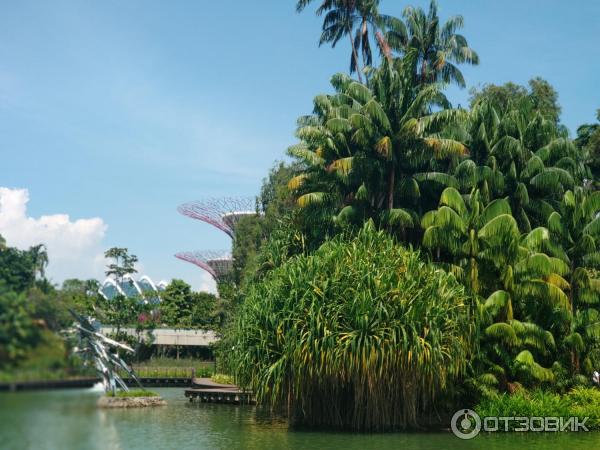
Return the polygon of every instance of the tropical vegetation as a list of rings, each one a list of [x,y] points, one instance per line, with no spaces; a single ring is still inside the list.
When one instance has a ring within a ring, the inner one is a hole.
[[[484,399],[475,407],[475,411],[482,417],[528,417],[543,418],[547,417],[566,418],[576,418],[590,430],[598,431],[600,427],[600,391],[596,388],[579,386],[563,395],[539,389],[528,392],[524,390],[519,390],[512,395],[504,394],[493,399],[489,398]],[[506,423],[511,431],[520,426],[518,421],[510,421]],[[569,423],[565,419],[562,423]]]
[[[45,279],[46,256],[42,245],[26,251],[11,248],[0,238],[0,364],[16,367],[42,342],[49,329],[53,334],[66,325],[68,307],[98,312],[119,327],[148,321],[144,326],[213,327],[221,332],[217,370],[255,392],[259,401],[287,414],[293,423],[365,431],[419,428],[462,406],[472,405],[482,416],[586,416],[599,419],[597,387],[590,388],[592,374],[600,364],[600,123],[581,124],[574,140],[561,122],[558,94],[549,82],[536,76],[525,87],[512,82],[471,88],[468,108],[454,107],[445,93],[449,83],[464,89],[467,83],[460,66],[480,64],[479,55],[460,32],[465,20],[458,15],[441,22],[435,0],[426,9],[406,7],[399,18],[380,13],[378,0],[297,0],[299,13],[315,2],[323,21],[319,44],[337,45],[349,40],[351,70],[331,76],[331,92],[315,96],[312,113],[298,118],[295,144],[287,149],[288,162],[276,164],[266,178],[257,201],[263,214],[240,220],[233,244],[234,268],[231,279],[219,285],[219,297],[194,293],[186,283],[176,279],[163,294],[160,311],[137,311],[138,303],[123,298],[108,304],[90,294],[98,287],[93,281],[69,280],[58,290]],[[135,271],[136,258],[120,247],[106,252],[113,260],[106,273],[119,279]],[[48,298],[61,300],[48,308]]]
[[[454,276],[422,261],[418,253],[397,245],[392,237],[383,231],[377,231],[370,221],[355,237],[347,239],[343,236],[330,240],[313,253],[291,259],[267,275],[263,281],[251,288],[239,313],[243,320],[237,321],[237,378],[242,384],[257,386],[257,395],[264,402],[276,407],[285,407],[289,416],[299,423],[351,429],[384,430],[417,425],[420,415],[433,412],[433,400],[465,373],[475,334],[475,324],[471,300]]]
[[[448,83],[467,86],[459,65],[479,63],[479,56],[459,32],[465,22],[459,15],[442,24],[434,0],[427,11],[408,6],[400,19],[380,14],[378,1],[321,1],[316,13],[324,16],[321,43],[337,44],[348,37],[352,48],[350,74],[336,74],[331,78],[332,92],[315,96],[312,114],[299,117],[296,144],[287,149],[293,163],[276,167],[263,188],[280,196],[259,216],[234,239],[237,279],[232,312],[222,340],[224,362],[239,384],[255,389],[260,401],[283,409],[295,423],[361,430],[384,430],[424,425],[433,404],[441,408],[460,401],[490,409],[492,402],[519,402],[553,394],[573,406],[593,391],[569,389],[590,383],[592,372],[600,367],[600,195],[597,191],[600,124],[581,125],[574,141],[561,121],[558,94],[546,80],[536,76],[526,86],[489,84],[471,90],[469,109],[453,107],[444,93]],[[313,2],[298,1],[299,12]]]
[[[138,330],[137,337],[117,332],[114,337],[127,341],[137,349],[135,358],[138,362],[154,355],[150,343],[143,333],[159,326],[190,328],[218,329],[224,317],[223,306],[213,294],[193,292],[190,286],[181,280],[174,280],[161,295],[162,301],[158,306],[148,302],[143,298],[130,298],[119,294],[109,301],[98,294],[99,282],[95,280],[66,279],[59,288],[53,284],[45,277],[45,268],[49,260],[43,245],[34,246],[27,250],[21,250],[9,246],[4,239],[0,239],[0,381],[27,381],[43,379],[62,379],[78,375],[94,375],[94,369],[82,365],[82,361],[73,355],[72,348],[74,344],[63,331],[72,326],[73,320],[70,310],[99,319],[102,323],[112,325],[117,329],[127,326]],[[122,277],[135,272],[136,257],[129,254],[126,248],[114,248],[107,251],[107,256],[112,259],[107,268],[107,275]],[[177,361],[161,360],[161,365],[178,366]],[[211,352],[195,352],[207,358]],[[144,365],[153,365],[152,360]]]

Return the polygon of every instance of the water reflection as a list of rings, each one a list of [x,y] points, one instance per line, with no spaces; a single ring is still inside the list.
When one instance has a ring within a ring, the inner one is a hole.
[[[184,398],[182,389],[159,389],[160,394],[168,401],[168,406],[158,408],[119,410],[99,410],[94,406],[99,394],[89,391],[66,391],[11,393],[0,393],[0,448],[4,449],[109,450],[166,449],[257,449],[340,449],[465,450],[473,449],[500,450],[528,448],[533,450],[560,449],[587,450],[600,447],[600,434],[592,433],[550,434],[504,434],[482,435],[470,441],[462,441],[447,433],[360,434],[299,431],[288,431],[286,422],[265,409],[243,406],[190,403]]]

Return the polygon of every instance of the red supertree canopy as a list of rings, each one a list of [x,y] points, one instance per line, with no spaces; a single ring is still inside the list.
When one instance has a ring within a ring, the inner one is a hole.
[[[224,251],[205,250],[203,251],[185,252],[177,253],[174,257],[192,263],[206,271],[217,281],[224,279],[231,271],[233,267],[233,259],[228,251]]]
[[[257,214],[257,206],[254,198],[250,197],[224,197],[222,198],[212,198],[186,203],[178,207],[178,211],[182,214],[188,217],[206,222],[220,229],[233,238],[235,234],[235,226],[241,217]]]

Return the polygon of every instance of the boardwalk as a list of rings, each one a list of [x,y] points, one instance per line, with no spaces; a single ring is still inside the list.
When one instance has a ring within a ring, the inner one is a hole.
[[[252,392],[241,390],[236,385],[222,384],[215,383],[209,378],[193,378],[191,388],[185,390],[185,396],[192,402],[195,398],[201,402],[216,403],[245,404],[256,404],[255,399]]]

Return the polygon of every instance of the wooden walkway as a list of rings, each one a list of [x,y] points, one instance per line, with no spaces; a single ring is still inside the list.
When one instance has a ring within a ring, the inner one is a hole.
[[[191,381],[193,387],[185,390],[185,395],[191,403],[195,399],[205,403],[217,403],[240,404],[255,404],[256,402],[253,393],[249,391],[240,390],[237,386],[233,385],[215,383],[208,378],[195,378]]]

